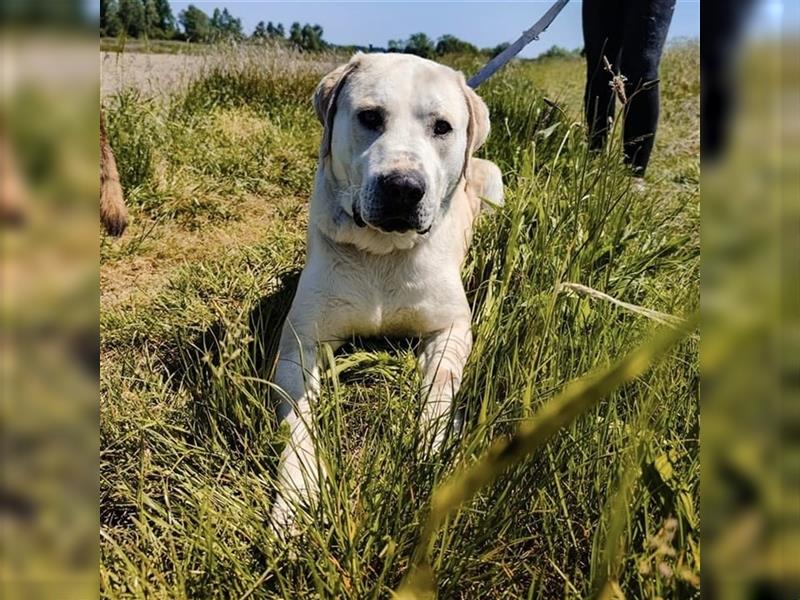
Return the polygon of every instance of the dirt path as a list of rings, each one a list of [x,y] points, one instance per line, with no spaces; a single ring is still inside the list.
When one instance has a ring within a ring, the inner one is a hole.
[[[101,99],[126,88],[133,87],[148,96],[165,96],[181,90],[217,61],[211,57],[202,55],[173,54],[121,53],[101,52]]]
[[[336,54],[300,55],[293,52],[253,47],[237,50],[213,49],[204,54],[166,54],[101,52],[101,98],[105,98],[125,88],[133,88],[150,97],[165,97],[185,89],[192,81],[215,68],[247,65],[266,70],[275,70],[285,73],[295,70],[312,71],[322,75],[346,60],[346,56]]]

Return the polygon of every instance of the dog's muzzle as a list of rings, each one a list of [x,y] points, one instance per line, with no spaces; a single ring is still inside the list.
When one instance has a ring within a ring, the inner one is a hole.
[[[415,171],[398,171],[379,176],[375,188],[377,210],[375,215],[370,215],[369,224],[386,232],[399,232],[416,231],[420,233],[425,233],[429,230],[430,226],[423,229],[418,208],[426,192],[426,187],[424,179],[421,174]]]

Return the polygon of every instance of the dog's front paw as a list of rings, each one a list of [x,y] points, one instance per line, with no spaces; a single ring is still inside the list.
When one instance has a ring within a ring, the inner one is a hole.
[[[298,523],[298,509],[297,505],[286,498],[283,494],[279,494],[276,499],[271,511],[270,519],[272,528],[278,537],[285,540],[300,535],[301,529]]]
[[[112,180],[108,180],[101,183],[100,216],[101,222],[109,235],[119,237],[125,230],[128,223],[128,212],[124,202],[124,198],[121,187],[118,181]]]

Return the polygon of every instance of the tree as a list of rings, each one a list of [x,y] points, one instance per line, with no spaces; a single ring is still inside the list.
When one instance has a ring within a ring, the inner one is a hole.
[[[309,24],[304,24],[301,30],[301,47],[306,50],[312,50],[314,45],[314,34]]]
[[[570,51],[565,48],[555,45],[554,45],[544,52],[540,54],[538,58],[562,58],[570,56]]]
[[[303,26],[301,31],[302,39],[302,48],[308,51],[321,51],[326,47],[326,43],[322,40],[323,30],[321,26],[307,24]]]
[[[229,37],[239,40],[244,38],[244,36],[241,19],[233,17],[228,11],[227,9],[223,9],[223,26],[225,34]]]
[[[301,26],[299,22],[293,22],[290,28],[289,35],[289,41],[293,44],[298,47],[302,47],[302,30]]]
[[[405,48],[405,40],[389,40],[387,44],[387,51],[391,53],[396,53],[403,52]]]
[[[253,32],[251,37],[255,39],[266,39],[268,36],[268,32],[267,27],[263,21],[259,21],[256,26]]]
[[[145,34],[150,38],[154,38],[163,37],[163,33],[160,31],[159,20],[155,4],[155,0],[144,0],[143,8],[144,12]]]
[[[282,24],[279,23],[276,27],[271,21],[265,25],[263,21],[260,21],[257,25],[252,35],[253,38],[258,39],[284,39],[284,29]]]
[[[225,7],[221,12],[219,8],[216,8],[213,13],[210,22],[211,33],[215,39],[240,39],[244,37],[242,29],[241,20],[232,16]]]
[[[171,38],[175,34],[176,25],[168,0],[100,0],[100,27],[101,35],[113,36],[124,33],[132,37],[140,37],[144,35],[153,38]]]
[[[432,40],[424,33],[423,32],[412,34],[406,44],[404,51],[406,53],[413,54],[425,58],[433,58],[435,51],[435,47]]]
[[[116,0],[100,0],[100,35],[106,37],[112,37],[116,36],[120,33],[121,27],[118,15],[118,5]]]
[[[484,54],[488,54],[492,58],[498,55],[510,46],[510,43],[505,42],[498,45],[493,48],[485,48],[480,51]]]
[[[169,38],[173,37],[176,31],[176,22],[170,5],[168,0],[154,0],[155,10],[157,17],[157,28],[163,37]]]
[[[144,7],[141,0],[119,0],[118,5],[118,15],[121,31],[132,37],[139,37],[147,32],[147,26]]]
[[[437,55],[441,55],[454,53],[465,54],[477,54],[479,49],[475,46],[452,35],[445,35],[440,37],[435,48]]]
[[[208,15],[194,5],[190,5],[180,13],[178,18],[188,41],[203,42],[207,41],[211,38],[212,34],[211,24]]]
[[[284,32],[283,25],[279,23],[277,27],[270,21],[267,25],[266,30],[267,36],[272,39],[277,38],[284,38]]]
[[[222,31],[222,13],[219,8],[215,8],[212,14],[210,21],[210,27],[212,35],[215,39],[221,37]]]
[[[330,45],[323,40],[323,28],[317,24],[312,25],[308,23],[301,26],[299,22],[296,22],[291,25],[289,33],[289,41],[298,48],[308,51],[322,51]],[[283,37],[284,32],[283,27],[280,23],[274,30],[276,37]]]

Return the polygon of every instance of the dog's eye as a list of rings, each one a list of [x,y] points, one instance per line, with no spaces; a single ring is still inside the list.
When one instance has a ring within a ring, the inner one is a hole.
[[[446,120],[440,119],[435,122],[433,131],[435,135],[444,135],[452,131],[452,127]]]
[[[379,111],[373,110],[364,110],[358,113],[358,118],[361,124],[366,128],[370,130],[378,130],[383,124],[383,116]]]

